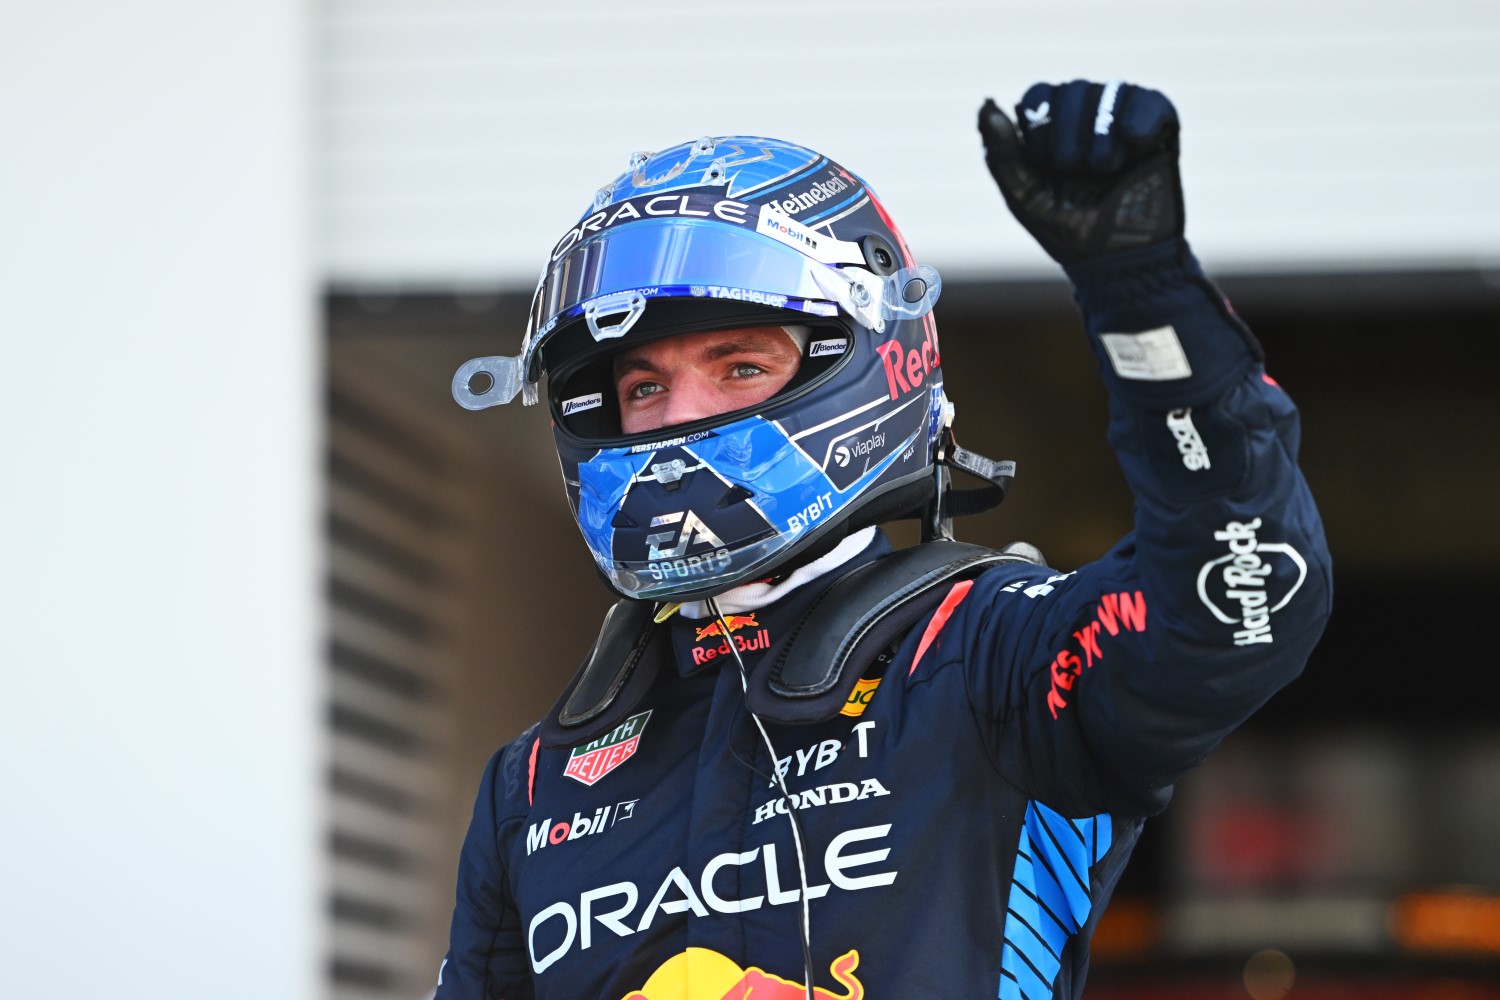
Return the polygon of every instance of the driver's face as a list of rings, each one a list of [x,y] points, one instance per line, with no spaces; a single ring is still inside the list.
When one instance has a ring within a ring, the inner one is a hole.
[[[801,364],[801,353],[788,334],[777,325],[705,333],[683,334],[626,351],[614,360],[614,379],[624,434],[654,430],[728,412],[766,401],[789,382]]]

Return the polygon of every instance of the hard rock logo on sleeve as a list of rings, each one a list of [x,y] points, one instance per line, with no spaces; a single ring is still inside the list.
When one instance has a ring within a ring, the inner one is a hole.
[[[1228,552],[1202,565],[1197,581],[1198,594],[1203,603],[1220,622],[1237,627],[1232,634],[1236,646],[1273,643],[1271,616],[1289,603],[1305,581],[1308,571],[1306,563],[1298,551],[1287,543],[1261,541],[1258,535],[1263,520],[1258,517],[1245,522],[1229,521],[1223,530],[1214,532],[1214,540],[1226,544]]]
[[[651,714],[650,710],[630,717],[609,733],[572,750],[563,774],[590,787],[633,756],[639,745],[641,734],[644,730]]]

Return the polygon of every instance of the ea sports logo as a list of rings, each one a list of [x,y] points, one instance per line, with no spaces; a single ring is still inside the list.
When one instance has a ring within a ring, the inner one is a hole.
[[[847,447],[840,445],[834,450],[834,461],[840,467],[847,467],[851,459],[851,455],[850,451]]]

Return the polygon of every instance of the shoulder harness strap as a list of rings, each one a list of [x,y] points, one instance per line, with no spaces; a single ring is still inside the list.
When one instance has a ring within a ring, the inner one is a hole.
[[[1041,553],[1027,543],[1014,543],[999,551],[944,539],[900,550],[857,568],[834,582],[761,662],[751,679],[747,705],[759,716],[779,724],[806,724],[830,719],[842,709],[865,667],[941,603],[950,585],[1001,563],[1041,564]],[[542,725],[541,744],[548,749],[576,746],[606,733],[622,722],[640,701],[671,654],[665,628],[654,623],[656,604],[623,599],[611,608],[589,656]]]
[[[988,568],[1004,562],[1030,563],[1035,549],[1020,542],[1001,551],[943,539],[904,549],[855,569],[831,585],[787,636],[771,650],[750,685],[748,705],[756,714],[784,724],[806,724],[830,719],[843,708],[865,667],[941,604],[952,583],[977,576]]]
[[[626,599],[617,602],[608,612],[590,654],[541,725],[541,744],[548,749],[576,746],[604,734],[623,722],[653,683],[662,662],[671,656],[665,630],[654,623],[657,604]]]

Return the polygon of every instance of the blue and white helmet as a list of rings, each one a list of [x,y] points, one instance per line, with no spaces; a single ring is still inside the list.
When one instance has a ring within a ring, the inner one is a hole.
[[[937,442],[951,412],[944,397],[937,332],[931,311],[942,286],[934,268],[918,264],[875,194],[862,179],[813,150],[779,140],[739,136],[701,139],[654,154],[634,154],[628,171],[598,191],[589,208],[554,246],[536,289],[520,355],[473,359],[455,373],[454,398],[471,410],[504,403],[518,395],[533,403],[543,375],[568,499],[600,572],[613,589],[628,598],[677,601],[700,598],[770,575],[813,549],[825,550],[855,528],[912,515],[933,499]],[[806,327],[801,368],[789,384],[763,404],[633,436],[621,433],[611,362],[620,351],[670,335],[776,324]]]

